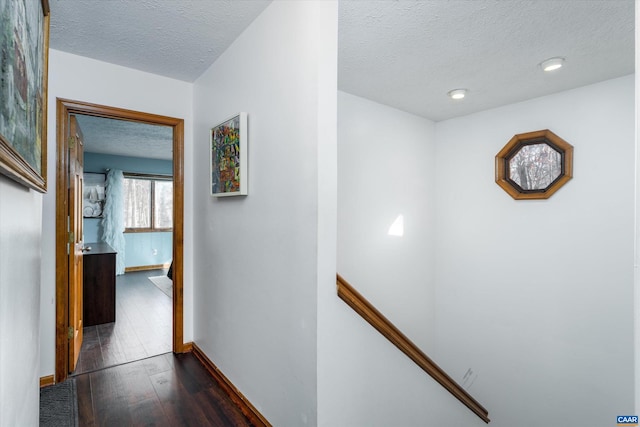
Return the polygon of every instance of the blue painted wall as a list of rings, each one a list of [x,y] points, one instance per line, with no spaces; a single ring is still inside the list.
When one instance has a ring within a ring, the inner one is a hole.
[[[172,161],[164,160],[120,156],[92,153],[84,153],[84,172],[105,173],[106,169],[116,168],[127,172],[144,173],[155,174],[172,175],[173,170]]]
[[[150,233],[125,233],[125,267],[134,267],[169,263],[172,258],[172,246],[173,232],[152,232]],[[125,172],[171,175],[173,166],[171,161],[152,159],[120,156],[92,153],[84,153],[84,172],[105,173],[107,169],[119,169]],[[101,219],[84,218],[84,242],[89,243],[101,241],[102,227],[100,223]]]

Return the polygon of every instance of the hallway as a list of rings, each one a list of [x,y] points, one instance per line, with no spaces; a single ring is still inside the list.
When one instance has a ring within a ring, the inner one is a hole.
[[[127,273],[116,278],[116,322],[84,327],[84,339],[76,371],[68,378],[76,380],[79,426],[145,425],[166,426],[252,426],[192,353],[175,355],[171,352],[172,310],[172,299],[150,281],[149,277],[165,275],[167,270],[149,270]]]

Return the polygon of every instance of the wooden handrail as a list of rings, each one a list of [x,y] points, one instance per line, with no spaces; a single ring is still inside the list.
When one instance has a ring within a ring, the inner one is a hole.
[[[344,279],[338,273],[337,278],[337,288],[338,296],[347,303],[347,304],[420,367],[486,423],[490,422],[487,410],[470,395],[423,352],[407,337]]]

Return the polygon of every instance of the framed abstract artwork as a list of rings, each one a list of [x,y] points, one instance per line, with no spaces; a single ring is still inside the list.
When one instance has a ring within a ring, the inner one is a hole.
[[[46,175],[47,146],[46,142],[48,50],[49,40],[49,5],[47,0],[30,1],[0,0],[0,172],[22,184],[43,193],[47,190]]]
[[[211,179],[210,186],[211,195],[217,197],[247,195],[247,113],[241,112],[225,120],[211,129],[210,140],[210,175]]]

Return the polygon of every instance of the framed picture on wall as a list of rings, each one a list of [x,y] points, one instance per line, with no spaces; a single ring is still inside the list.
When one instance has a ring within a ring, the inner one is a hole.
[[[106,199],[105,186],[105,174],[99,173],[84,173],[83,178],[83,218],[102,218]]]
[[[0,2],[0,173],[5,175],[26,186],[45,194],[47,188],[46,179],[47,146],[46,141],[48,49],[49,41],[49,6],[47,0],[35,1],[19,1],[5,0]]]
[[[212,196],[217,197],[247,195],[247,113],[241,112],[225,120],[211,129],[210,142],[210,189]]]

